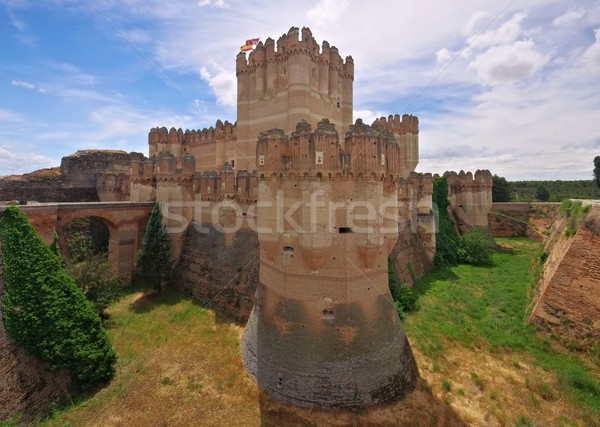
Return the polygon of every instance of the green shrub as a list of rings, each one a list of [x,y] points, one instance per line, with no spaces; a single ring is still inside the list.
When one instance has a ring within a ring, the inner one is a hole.
[[[101,320],[74,281],[65,271],[61,261],[39,237],[22,212],[16,207],[7,207],[1,221],[3,268],[6,290],[2,303],[2,312],[6,330],[16,341],[56,369],[69,369],[83,388],[108,380],[113,376],[116,356],[110,344]]]
[[[493,254],[495,246],[495,242],[488,229],[480,227],[474,227],[463,235],[460,241],[457,252],[460,263],[482,266],[488,266],[493,264]]]
[[[102,255],[96,255],[90,257],[84,261],[67,265],[67,271],[73,278],[86,297],[91,303],[101,317],[106,318],[105,310],[113,302],[120,298],[122,291],[123,282],[122,278],[111,271],[106,258]]]
[[[170,276],[173,265],[171,258],[171,241],[164,224],[160,205],[156,203],[151,213],[142,244],[142,249],[138,252],[137,267],[137,271],[138,275],[154,285],[154,288],[160,291],[161,287],[161,281],[166,279]]]
[[[583,206],[581,201],[573,202],[570,200],[564,200],[561,205],[560,210],[561,214],[566,218],[567,222],[565,233],[567,237],[574,235],[577,231],[579,227],[584,221],[591,208],[591,205]]]
[[[438,267],[455,265],[458,261],[457,253],[459,241],[454,225],[449,215],[448,210],[449,203],[448,198],[448,186],[445,178],[440,177],[433,180],[433,209],[436,220],[436,246],[435,263]]]

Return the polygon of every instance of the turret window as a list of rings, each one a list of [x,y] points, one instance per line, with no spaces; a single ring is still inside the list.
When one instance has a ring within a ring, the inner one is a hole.
[[[265,164],[265,157],[264,155],[260,155],[259,158],[259,165],[261,165],[261,166]]]
[[[317,165],[322,165],[323,163],[323,152],[321,151],[317,151],[315,161]]]
[[[385,154],[381,154],[381,165],[384,166],[385,166]]]

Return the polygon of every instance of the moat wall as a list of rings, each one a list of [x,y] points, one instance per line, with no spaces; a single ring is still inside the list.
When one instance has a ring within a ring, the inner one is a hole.
[[[170,284],[183,291],[202,303],[216,308],[233,316],[240,321],[247,320],[255,301],[255,293],[258,282],[259,248],[258,238],[255,232],[248,230],[241,230],[236,233],[229,235],[216,231],[213,227],[206,227],[206,232],[200,232],[193,222],[187,229],[184,239],[182,254],[175,268]]]
[[[4,327],[0,304],[0,420],[8,420],[12,418],[18,418],[23,422],[28,422],[46,415],[51,404],[65,397],[67,388],[70,382],[70,376],[64,371],[50,371],[48,364],[42,362],[37,358],[31,355],[21,346],[16,343],[7,333]],[[2,256],[0,247],[0,301],[5,292],[2,270]]]
[[[185,232],[182,254],[174,270],[171,285],[185,292],[198,301],[231,315],[241,321],[247,321],[255,301],[255,293],[258,285],[259,247],[258,237],[255,232],[248,230],[240,230],[234,235],[226,235],[217,231],[211,227],[206,227],[206,232],[202,232],[192,223]],[[413,274],[418,279],[433,269],[433,263],[429,261],[426,250],[419,238],[418,234],[412,232],[409,226],[399,232],[399,238],[391,254],[392,260],[395,266],[399,283],[413,284]]]
[[[488,215],[488,225],[494,237],[528,237],[537,240],[544,240],[549,230],[557,219],[560,207],[560,203],[538,203],[516,202],[514,203],[493,203]]]
[[[548,255],[543,267],[542,272],[534,298],[535,306],[529,320],[543,331],[558,335],[569,341],[583,346],[600,339],[600,250],[600,208],[594,208],[574,236],[564,236],[565,220],[559,221],[556,228],[547,240],[545,250]]]

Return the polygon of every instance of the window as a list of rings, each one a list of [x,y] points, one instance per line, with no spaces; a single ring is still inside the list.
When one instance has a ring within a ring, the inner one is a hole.
[[[235,166],[235,160],[231,160],[230,163],[232,168],[236,167]]]
[[[226,183],[222,183],[221,188],[223,190],[227,189],[226,188]]]
[[[260,155],[259,158],[259,165],[261,165],[261,166],[265,164],[265,157],[264,155]]]
[[[385,166],[385,154],[381,154],[381,165],[384,166]]]
[[[315,160],[317,165],[322,165],[323,163],[323,152],[321,151],[317,151],[316,154],[316,158]]]

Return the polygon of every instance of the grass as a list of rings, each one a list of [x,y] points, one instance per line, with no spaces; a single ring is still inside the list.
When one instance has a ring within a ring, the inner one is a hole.
[[[539,243],[525,239],[497,239],[507,249],[494,254],[494,267],[477,267],[462,265],[434,272],[418,282],[414,289],[418,297],[419,310],[407,316],[404,325],[418,358],[422,356],[421,369],[431,366],[423,375],[430,381],[439,382],[444,390],[444,384],[450,382],[464,389],[468,398],[467,384],[475,396],[489,389],[500,403],[496,417],[500,424],[527,425],[525,419],[546,425],[554,422],[553,416],[560,411],[567,411],[570,419],[578,419],[581,425],[600,425],[600,389],[598,383],[598,365],[579,354],[570,352],[550,340],[541,338],[527,323],[528,316],[527,299],[532,259],[539,255]],[[520,414],[527,413],[527,418],[522,419],[509,405],[514,404],[508,396],[510,393],[522,395],[522,402],[530,402],[522,406]],[[481,401],[486,411],[494,412],[495,403]],[[552,402],[554,409],[547,413],[545,402]],[[525,377],[529,384],[522,384]]]
[[[240,356],[239,341],[243,328],[229,320],[221,318],[212,311],[195,304],[174,290],[166,290],[160,295],[143,296],[141,292],[131,292],[107,310],[110,315],[108,330],[111,341],[119,357],[116,376],[109,385],[94,395],[81,398],[73,404],[59,410],[41,424],[42,426],[147,425],[188,425],[188,420],[202,420],[201,425],[218,425],[247,426],[260,424],[257,386],[244,374]]]
[[[600,393],[597,360],[566,350],[553,341],[538,336],[526,322],[528,316],[527,299],[532,260],[540,254],[539,243],[525,239],[497,239],[504,249],[494,255],[494,267],[459,266],[434,272],[415,284],[418,311],[408,314],[403,322],[421,374],[439,401],[448,403],[468,425],[535,426],[600,426]],[[103,389],[54,412],[41,426],[172,425],[253,426],[261,424],[261,412],[257,387],[242,368],[239,345],[242,327],[208,309],[201,307],[173,290],[166,290],[161,295],[143,296],[140,292],[132,291],[109,308],[108,332],[119,359],[116,378]]]

